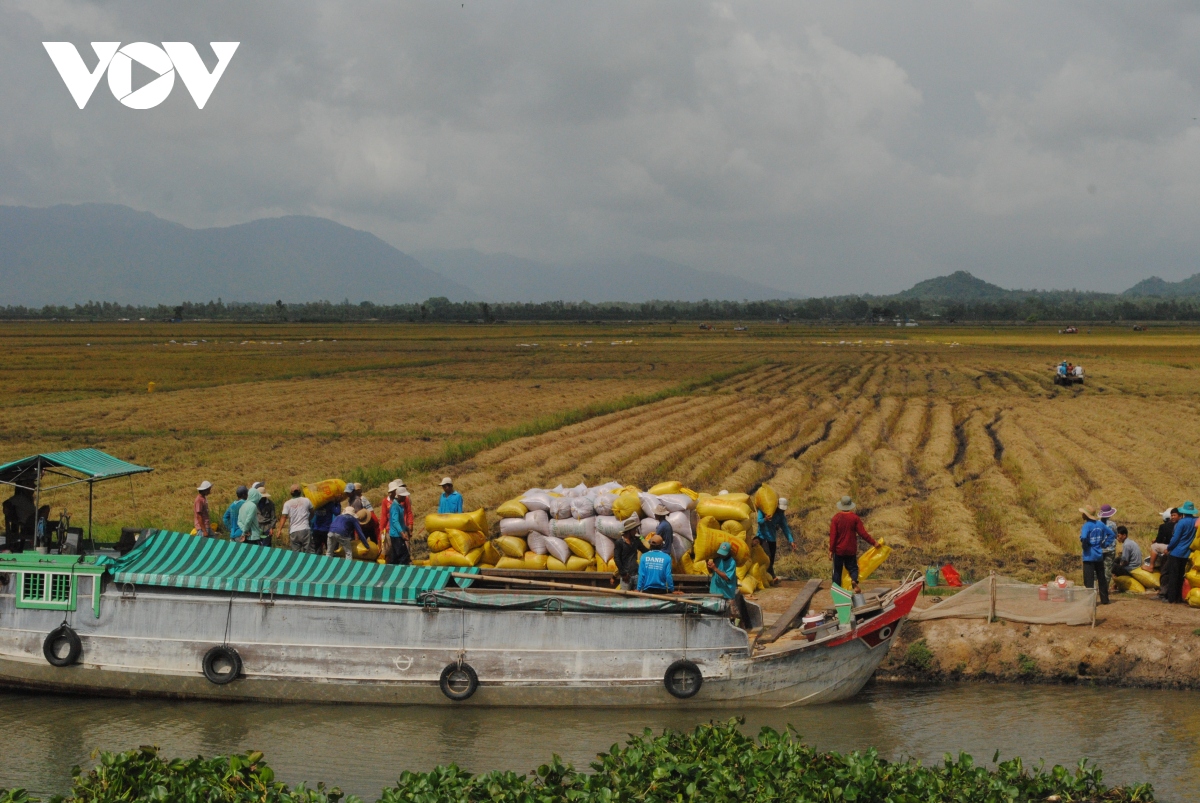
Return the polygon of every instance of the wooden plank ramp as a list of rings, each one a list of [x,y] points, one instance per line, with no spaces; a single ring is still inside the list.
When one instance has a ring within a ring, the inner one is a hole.
[[[783,615],[778,618],[772,625],[761,633],[755,641],[756,645],[765,645],[775,641],[792,627],[807,611],[813,598],[820,589],[823,581],[819,579],[810,579],[802,588]]]

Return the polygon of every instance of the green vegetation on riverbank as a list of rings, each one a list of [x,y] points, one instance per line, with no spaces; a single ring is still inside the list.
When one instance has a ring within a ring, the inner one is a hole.
[[[555,803],[571,801],[700,801],[750,803],[754,801],[893,801],[897,803],[1010,803],[1045,800],[1143,803],[1155,800],[1150,785],[1108,789],[1103,784],[1100,770],[1081,762],[1073,772],[1062,767],[1027,769],[1019,758],[1000,763],[994,771],[976,765],[969,755],[947,756],[941,765],[926,767],[916,762],[888,762],[872,751],[846,754],[818,752],[792,737],[764,727],[757,740],[740,733],[737,720],[698,727],[690,733],[668,731],[656,737],[649,730],[599,756],[590,773],[579,772],[555,758],[527,776],[504,770],[474,776],[453,765],[422,773],[404,772],[395,787],[383,790],[379,803],[450,803],[454,801],[501,803]],[[328,803],[358,801],[335,788],[299,786],[292,789],[277,781],[261,753],[188,760],[163,760],[152,747],[117,754],[102,753],[94,770],[76,772],[71,793],[51,800],[102,803],[121,801],[170,801],[174,803]],[[33,799],[20,790],[0,790],[0,803],[33,803]]]

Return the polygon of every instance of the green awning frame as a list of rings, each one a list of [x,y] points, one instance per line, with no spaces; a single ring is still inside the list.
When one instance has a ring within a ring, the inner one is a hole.
[[[100,557],[96,562],[106,566],[117,583],[284,596],[378,603],[415,604],[428,592],[438,591],[455,582],[468,587],[473,581],[454,578],[453,573],[478,574],[479,568],[450,568],[386,565],[373,562],[335,558],[158,530],[140,539],[134,549],[119,559]]]
[[[30,490],[48,491],[82,483],[91,483],[152,471],[152,468],[132,464],[97,449],[87,448],[83,449],[32,455],[0,466],[0,483]],[[43,485],[43,479],[47,473],[61,477],[65,480],[55,485]]]

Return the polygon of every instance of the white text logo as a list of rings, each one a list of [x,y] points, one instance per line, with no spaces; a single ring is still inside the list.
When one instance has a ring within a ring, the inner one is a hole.
[[[89,71],[75,46],[68,42],[42,42],[80,110],[84,108],[106,70],[110,89],[116,99],[129,108],[150,109],[162,103],[172,90],[177,72],[199,109],[203,109],[240,42],[210,42],[211,46],[218,62],[210,74],[193,45],[187,42],[163,42],[161,47],[147,42],[133,42],[122,47],[120,42],[91,42],[98,61],[94,70]],[[137,89],[132,88],[134,61],[158,75]]]

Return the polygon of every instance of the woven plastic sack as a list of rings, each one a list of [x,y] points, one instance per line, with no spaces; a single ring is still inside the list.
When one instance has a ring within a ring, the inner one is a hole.
[[[496,511],[497,515],[503,518],[521,518],[525,516],[529,509],[519,500],[514,499],[504,503],[498,507]]]
[[[495,566],[503,555],[498,549],[494,542],[490,540],[484,543],[481,563]]]
[[[522,538],[513,536],[503,535],[495,539],[497,549],[504,555],[513,558],[520,559],[528,549],[526,540]]]
[[[436,531],[428,534],[427,539],[428,550],[432,553],[439,552],[444,550],[450,548],[450,541],[447,533],[443,531]]]
[[[549,511],[552,498],[545,492],[540,491],[529,493],[519,500],[529,511],[537,510],[544,511]]]
[[[624,487],[622,483],[614,481],[611,481],[600,485],[592,487],[590,490],[595,494],[605,493],[612,494]]]
[[[666,519],[671,526],[675,535],[684,537],[690,541],[694,539],[694,533],[690,518],[686,512],[673,512],[667,515]]]
[[[546,544],[547,537],[537,533],[530,533],[527,539],[527,544],[530,551],[536,554],[543,555],[548,554],[548,548]]]
[[[1190,590],[1187,598],[1187,602],[1190,607],[1196,608],[1200,608],[1200,588]]]
[[[547,512],[540,510],[530,510],[525,517],[526,521],[530,523],[530,533],[538,533],[545,536],[550,535],[550,520]]]
[[[425,516],[425,527],[428,532],[443,530],[456,529],[467,532],[486,532],[487,528],[486,515],[482,507],[469,513],[444,514],[433,513]]]
[[[549,514],[552,519],[567,519],[572,517],[572,499],[568,497],[559,497],[551,500]]]
[[[501,557],[496,564],[496,568],[501,569],[513,569],[522,570],[527,568],[525,561],[521,558],[511,557],[506,555]]]
[[[717,520],[722,522],[730,520],[745,521],[750,518],[751,512],[747,503],[743,501],[731,500],[726,497],[711,497],[699,499],[696,509],[700,516],[711,516]]]
[[[689,511],[695,508],[696,501],[686,494],[665,494],[658,497],[661,503],[666,507],[669,512]]]
[[[660,502],[659,498],[655,495],[643,492],[638,495],[641,502],[641,512],[644,517],[652,517],[656,515],[656,510]]]
[[[459,552],[466,555],[472,551],[483,546],[486,542],[486,536],[481,532],[467,532],[451,528],[446,530],[451,546]]]
[[[524,558],[525,568],[533,570],[545,570],[549,555],[542,553],[538,553],[531,551],[525,554]]]
[[[593,541],[596,532],[595,517],[591,517],[583,520],[574,519],[556,520],[551,522],[551,536],[564,539],[570,537],[575,537],[590,543]]]
[[[567,569],[565,562],[559,560],[553,555],[547,555],[545,567],[548,571],[566,571]]]
[[[745,521],[731,520],[728,520],[721,522],[721,529],[733,535],[744,535],[747,531],[747,525]]]
[[[499,523],[499,529],[502,536],[514,536],[518,537],[526,535],[533,531],[533,523],[525,518],[502,518]]]
[[[565,563],[571,552],[569,548],[564,540],[556,537],[549,537],[545,539],[545,545],[549,554],[561,562]]]
[[[717,550],[721,543],[730,543],[735,561],[739,566],[744,564],[750,559],[750,551],[748,545],[743,539],[734,536],[715,526],[715,520],[710,517],[705,517],[700,520],[697,527],[697,535],[692,547],[696,560],[705,561],[715,556]]]
[[[878,540],[878,545],[870,548],[858,558],[860,583],[871,576],[891,553],[891,547],[884,544],[882,540]],[[851,578],[847,570],[843,569],[841,586],[846,589],[851,588]]]
[[[585,483],[580,483],[580,484],[566,491],[564,495],[569,497],[576,498],[586,496],[589,490]]]
[[[615,539],[621,537],[623,530],[623,522],[615,516],[607,515],[599,515],[595,517],[595,528],[596,532],[611,539]]]
[[[312,504],[314,508],[319,508],[333,501],[340,501],[345,495],[346,482],[340,479],[328,479],[316,483],[302,485],[302,491],[304,495]]]
[[[614,542],[603,534],[597,533],[594,540],[594,546],[596,555],[606,563],[614,558]]]
[[[476,565],[467,556],[451,548],[434,553],[430,553],[429,566],[468,567]]]
[[[579,538],[569,537],[564,540],[572,554],[591,560],[595,557],[596,552],[594,546],[590,543]]]
[[[657,484],[648,489],[650,493],[655,495],[670,494],[676,494],[681,493],[682,483],[675,481],[665,481]]]
[[[1141,568],[1131,570],[1130,575],[1147,589],[1156,589],[1160,588],[1159,573],[1153,573]]]
[[[641,500],[636,493],[624,492],[614,500],[612,507],[613,515],[620,519],[625,519],[641,510]]]
[[[617,497],[609,493],[597,493],[593,500],[593,508],[597,516],[613,516],[613,503]]]
[[[774,515],[778,508],[778,494],[768,485],[764,483],[756,491],[754,495],[754,500],[755,508],[768,518]]]
[[[591,499],[587,497],[573,497],[570,504],[571,514],[575,519],[584,519],[596,516],[593,503]]]
[[[655,532],[658,524],[658,520],[653,518],[642,518],[639,523],[639,535],[642,537],[646,537]]]
[[[1115,584],[1121,591],[1133,593],[1144,594],[1146,590],[1144,586],[1132,577],[1128,576],[1118,576],[1113,579]]]

